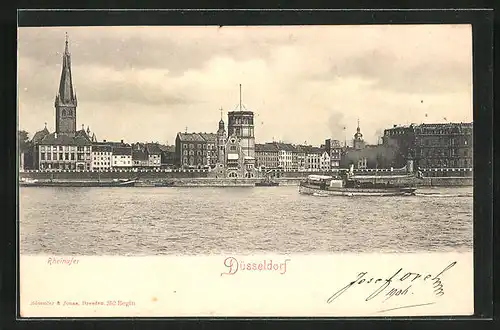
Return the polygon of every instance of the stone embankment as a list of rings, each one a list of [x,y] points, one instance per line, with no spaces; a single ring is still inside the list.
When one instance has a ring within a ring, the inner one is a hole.
[[[144,182],[152,182],[165,181],[174,182],[176,186],[183,186],[190,187],[197,186],[216,187],[239,186],[253,186],[260,180],[259,178],[245,179],[219,178],[214,177],[214,174],[203,170],[197,170],[193,171],[153,171],[145,172],[123,171],[110,171],[106,172],[88,171],[80,172],[68,171],[54,172],[28,171],[20,172],[20,179],[55,180],[93,180],[134,179]],[[473,177],[449,177],[426,177],[418,181],[418,186],[473,186]],[[298,185],[300,181],[310,173],[306,172],[296,176],[291,176],[289,172],[276,180],[282,185]]]

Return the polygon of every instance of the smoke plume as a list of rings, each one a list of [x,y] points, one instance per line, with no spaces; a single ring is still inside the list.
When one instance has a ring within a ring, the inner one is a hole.
[[[397,164],[397,160],[398,150],[397,146],[387,145],[379,145],[375,146],[367,147],[360,150],[349,150],[345,156],[343,157],[341,167],[349,167],[350,164],[354,164],[356,165],[359,159],[366,158],[368,168],[382,168],[397,167],[401,164]]]
[[[342,141],[345,139],[346,129],[346,125],[344,121],[344,116],[342,113],[336,112],[332,112],[329,117],[328,122],[328,123],[330,130],[331,138],[336,139]]]
[[[384,134],[384,129],[380,128],[375,131],[376,144],[382,143],[382,138]]]

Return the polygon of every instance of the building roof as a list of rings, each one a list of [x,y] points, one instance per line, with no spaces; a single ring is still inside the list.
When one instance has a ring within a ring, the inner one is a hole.
[[[278,148],[275,144],[271,144],[268,143],[264,144],[255,144],[255,151],[258,152],[278,152]]]
[[[82,137],[90,141],[92,141],[92,137],[84,130],[86,129],[82,129],[75,132],[75,137]]]
[[[112,147],[108,145],[99,145],[93,144],[92,147],[92,152],[112,152]]]
[[[159,147],[163,154],[164,153],[175,152],[175,145],[161,145],[160,143]]]
[[[141,150],[133,150],[132,153],[132,160],[147,160],[148,158],[145,152]]]
[[[132,148],[129,146],[122,146],[118,147],[113,147],[113,155],[132,155]]]
[[[161,154],[162,150],[161,151],[160,147],[158,143],[147,143],[146,145],[146,149],[149,154]]]
[[[175,145],[168,145],[158,144],[159,147],[162,152],[173,150],[171,151],[175,151]]]
[[[312,146],[307,149],[306,153],[311,154],[322,154],[326,151],[323,149],[318,147],[314,147]]]
[[[127,143],[122,142],[124,141],[119,142],[105,141],[104,141],[101,143],[112,146],[113,147],[124,147],[131,148],[131,145]]]
[[[197,133],[178,133],[178,135],[177,135],[181,142],[203,142],[205,141],[204,138]]]
[[[181,142],[201,142],[216,143],[217,139],[217,135],[214,133],[178,133],[178,135],[177,135]]]
[[[312,146],[310,145],[296,145],[295,148],[296,152],[301,153],[307,153],[308,151]]]
[[[253,111],[243,110],[245,111],[236,110],[234,111],[232,111],[228,112],[228,117],[232,117],[247,116],[253,116],[254,114],[254,112]]]
[[[339,140],[331,139],[330,140],[330,146],[333,148],[338,147],[342,147],[342,145],[340,141]]]
[[[199,134],[206,142],[211,143],[216,143],[217,139],[217,135],[214,133],[199,133]]]
[[[92,144],[90,140],[80,135],[73,137],[63,134],[52,133],[45,136],[39,143],[43,145],[69,145],[84,146],[88,146]]]
[[[296,152],[296,147],[291,144],[285,143],[281,143],[283,144],[279,144],[278,147],[281,150],[283,150],[291,152]]]
[[[427,123],[415,124],[413,123],[409,125],[394,125],[386,130],[408,129],[423,128],[439,128],[460,127],[473,127],[473,123],[472,122],[468,123],[454,123],[451,122],[447,123]]]
[[[132,143],[131,146],[134,150],[144,150],[145,148],[145,144],[140,142],[135,142],[137,143]]]
[[[38,144],[46,135],[50,134],[46,127],[44,129],[39,131],[35,133],[32,139],[33,144]]]

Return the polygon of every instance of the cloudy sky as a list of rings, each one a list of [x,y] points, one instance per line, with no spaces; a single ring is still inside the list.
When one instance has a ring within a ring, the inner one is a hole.
[[[472,121],[472,38],[470,25],[383,25],[377,26],[203,27],[112,27],[20,28],[18,45],[19,127],[33,133],[46,125],[50,131],[54,130],[54,101],[60,78],[65,32],[69,34],[73,79],[78,99],[77,128],[90,126],[99,140],[154,141],[172,144],[178,131],[216,132],[222,106],[226,123],[227,112],[235,109],[239,102],[239,83],[243,86],[243,103],[247,109],[255,112],[255,134],[257,142],[276,140],[319,145],[325,138],[352,139],[359,118],[362,132],[369,143],[376,143],[384,128],[397,124],[452,121]]]

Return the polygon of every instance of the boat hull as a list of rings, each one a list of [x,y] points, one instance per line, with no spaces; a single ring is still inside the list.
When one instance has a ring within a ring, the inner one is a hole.
[[[21,186],[28,187],[132,187],[136,184],[134,180],[130,180],[128,181],[68,181],[48,181],[26,182],[20,182],[19,185]]]
[[[257,187],[274,187],[279,186],[279,183],[275,182],[268,183],[262,182],[256,182],[255,185]]]
[[[299,193],[307,195],[311,195],[323,197],[330,196],[411,196],[415,195],[416,188],[405,187],[403,188],[371,189],[367,188],[366,189],[360,188],[339,188],[329,187],[326,189],[320,189],[315,187],[311,187],[300,185],[299,188]]]

